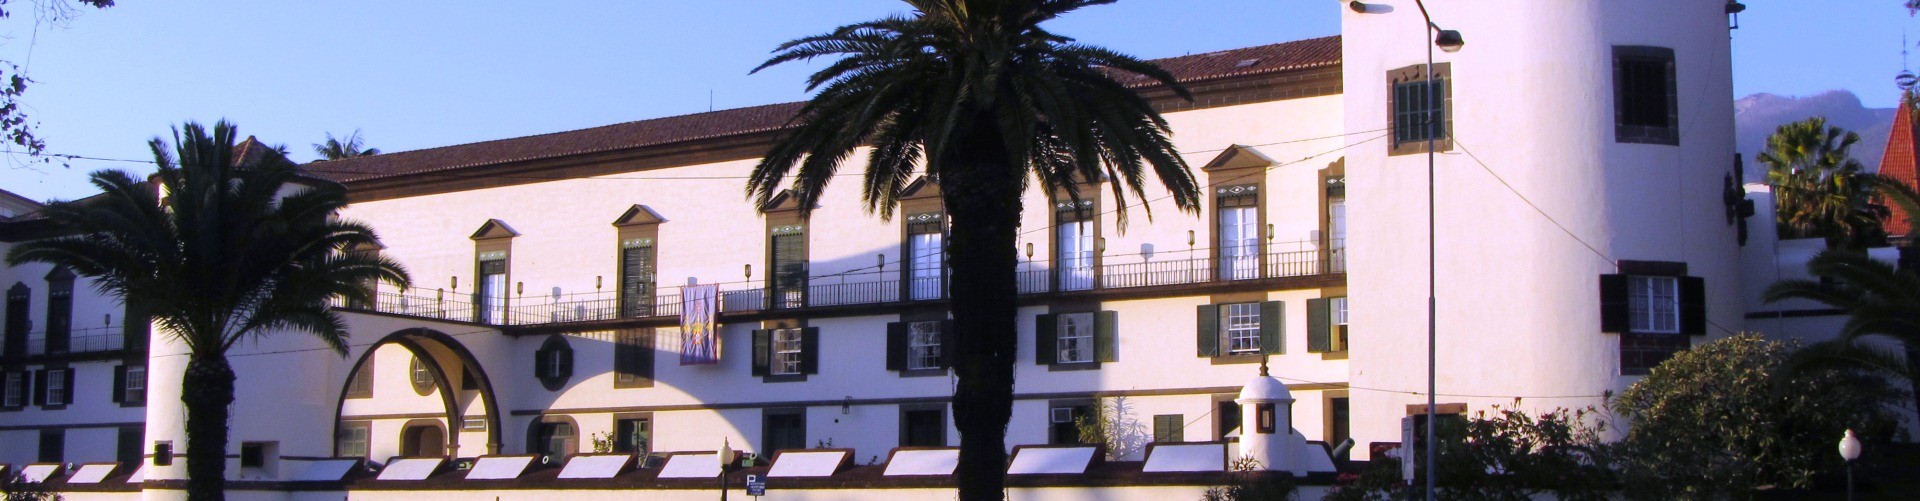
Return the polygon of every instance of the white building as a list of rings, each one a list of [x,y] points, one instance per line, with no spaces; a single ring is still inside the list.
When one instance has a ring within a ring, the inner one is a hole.
[[[1341,7],[1343,35],[1159,60],[1196,94],[1191,103],[1144,83],[1208,194],[1199,217],[1184,216],[1152,192],[1153,221],[1137,206],[1122,233],[1110,192],[1084,189],[1081,206],[1058,194],[1027,192],[1021,242],[1021,348],[1009,445],[1076,443],[1073,419],[1116,404],[1124,444],[1214,441],[1238,436],[1238,395],[1263,358],[1290,399],[1291,441],[1358,442],[1351,459],[1370,459],[1370,444],[1399,442],[1401,421],[1426,405],[1428,272],[1434,276],[1439,412],[1468,413],[1519,398],[1532,407],[1594,407],[1675,350],[1746,327],[1750,266],[1725,207],[1723,178],[1734,171],[1732,87],[1724,0],[1434,1],[1435,22],[1467,34],[1465,51],[1438,54],[1430,72],[1423,22],[1411,0],[1376,0],[1366,14]],[[759,455],[812,447],[847,449],[854,464],[884,463],[896,447],[958,445],[949,410],[952,381],[941,347],[950,336],[939,247],[944,227],[937,184],[918,182],[890,222],[864,212],[850,181],[838,182],[806,221],[784,197],[763,210],[741,197],[747,174],[797,105],[791,102],[313,164],[309,171],[347,186],[355,204],[342,215],[371,224],[416,280],[413,290],[382,289],[378,304],[347,306],[353,349],[342,359],[302,334],[239,346],[231,356],[240,377],[232,431],[234,479],[289,480],[283,460],[591,453],[598,438],[620,452],[710,451],[724,441]],[[159,337],[150,353],[114,348],[110,358],[143,354],[152,379],[144,415],[105,398],[115,362],[34,352],[5,359],[8,372],[77,366],[75,402],[67,411],[33,404],[0,414],[0,463],[48,462],[31,444],[65,432],[64,462],[110,461],[117,427],[145,423],[138,454],[185,447],[177,381],[185,363],[180,346]],[[682,306],[694,284],[718,285],[718,363],[682,365]],[[144,466],[148,489],[177,489],[185,461]],[[22,266],[3,273],[40,295],[49,270]],[[76,307],[75,328],[119,307],[106,299]],[[1434,211],[1428,210],[1428,135],[1436,136]],[[1439,127],[1419,125],[1431,105],[1442,108]],[[1428,216],[1439,251],[1428,268]],[[1115,456],[1140,461],[1146,450],[1126,447]],[[0,241],[33,237],[10,229]],[[1753,233],[1771,234],[1764,216]],[[858,155],[842,172],[864,168]]]

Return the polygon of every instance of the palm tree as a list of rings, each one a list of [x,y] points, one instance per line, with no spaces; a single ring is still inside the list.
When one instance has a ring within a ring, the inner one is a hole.
[[[363,156],[377,155],[381,153],[377,148],[368,148],[362,149],[363,144],[359,129],[356,130],[344,138],[336,138],[330,133],[326,133],[327,139],[325,143],[312,144],[315,153],[323,160],[338,160]]]
[[[209,132],[193,121],[174,131],[174,146],[157,137],[149,142],[157,164],[156,187],[122,170],[97,170],[89,179],[104,194],[85,203],[53,203],[45,213],[70,236],[21,243],[7,255],[9,263],[43,262],[66,267],[93,279],[98,290],[144,306],[167,334],[186,347],[190,354],[181,385],[186,412],[188,499],[222,500],[227,446],[228,409],[234,398],[235,375],[225,353],[242,340],[292,331],[309,333],[344,356],[348,334],[341,318],[328,307],[336,296],[370,301],[374,279],[405,285],[409,277],[399,265],[382,257],[344,252],[350,246],[375,242],[375,233],[367,226],[335,217],[347,203],[343,186],[299,178],[294,163],[274,153],[253,165],[234,165],[235,126],[222,121]]]
[[[1808,272],[1817,279],[1788,279],[1774,283],[1764,291],[1763,299],[1769,303],[1792,299],[1807,299],[1844,311],[1850,316],[1834,339],[1813,343],[1803,348],[1790,358],[1783,373],[1788,377],[1807,371],[1831,369],[1860,369],[1908,379],[1910,383],[1920,382],[1920,278],[1913,271],[1872,257],[1860,250],[1835,248],[1822,251],[1808,261]],[[1920,193],[1898,180],[1886,176],[1874,175],[1863,179],[1870,190],[1908,214],[1920,214]],[[1894,350],[1874,340],[1893,342],[1900,349]],[[1920,392],[1915,392],[1916,412],[1920,412]]]
[[[1866,178],[1876,175],[1867,172],[1859,161],[1849,157],[1848,149],[1860,140],[1858,134],[1827,125],[1823,117],[1816,117],[1780,126],[1768,139],[1766,148],[1755,159],[1768,167],[1768,182],[1772,185],[1776,201],[1776,216],[1782,238],[1824,237],[1830,247],[1863,248],[1882,244],[1886,237],[1880,223],[1890,215],[1887,209],[1873,200],[1874,183]]]
[[[1151,63],[1049,33],[1040,24],[1069,12],[1113,0],[906,0],[915,13],[848,25],[823,34],[786,42],[756,71],[782,63],[828,56],[838,59],[809,78],[809,90],[818,90],[751,174],[746,192],[767,205],[797,165],[791,184],[803,217],[811,210],[839,166],[860,147],[869,147],[862,194],[867,210],[889,219],[902,191],[924,158],[926,176],[938,182],[951,224],[947,250],[952,268],[951,307],[958,331],[955,364],[954,418],[962,439],[957,479],[962,500],[1002,499],[1006,464],[1005,435],[1011,412],[1016,340],[1016,238],[1022,210],[1021,195],[1032,178],[1047,190],[1071,190],[1082,181],[1109,179],[1118,206],[1126,207],[1128,194],[1143,198],[1143,171],[1148,165],[1182,211],[1197,212],[1199,193],[1192,174],[1169,140],[1170,128],[1145,99],[1115,79],[1120,73],[1144,75],[1189,98],[1171,74]]]

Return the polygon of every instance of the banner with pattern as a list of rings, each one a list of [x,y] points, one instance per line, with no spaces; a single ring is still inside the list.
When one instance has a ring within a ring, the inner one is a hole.
[[[713,365],[719,362],[721,339],[717,332],[718,294],[718,285],[689,285],[682,288],[682,312],[680,320],[681,342],[680,365]]]

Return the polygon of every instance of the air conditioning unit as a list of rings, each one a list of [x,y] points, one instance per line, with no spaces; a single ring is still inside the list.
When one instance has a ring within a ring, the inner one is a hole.
[[[1053,408],[1051,411],[1051,423],[1073,423],[1073,413],[1071,408]]]

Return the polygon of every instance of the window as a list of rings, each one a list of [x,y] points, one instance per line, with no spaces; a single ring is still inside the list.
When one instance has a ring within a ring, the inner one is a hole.
[[[770,457],[779,451],[789,449],[803,449],[807,447],[806,436],[806,423],[804,409],[768,409],[763,416],[763,448],[762,457]]]
[[[907,217],[907,252],[905,261],[908,268],[910,300],[930,300],[944,297],[944,248],[943,244],[944,222],[943,215],[939,213],[923,213]]]
[[[117,429],[115,460],[122,464],[122,468],[129,471],[137,468],[143,457],[144,435],[144,426],[124,426]]]
[[[37,463],[64,463],[65,429],[44,429],[40,430]]]
[[[1197,333],[1199,357],[1242,356],[1250,360],[1256,355],[1282,353],[1282,303],[1277,301],[1262,301],[1204,305],[1199,306],[1197,311],[1198,323]]]
[[[1215,440],[1221,440],[1238,436],[1242,420],[1242,411],[1235,399],[1238,395],[1232,394],[1214,395],[1215,402],[1213,415],[1215,420]]]
[[[475,295],[476,322],[494,325],[504,324],[506,320],[506,306],[508,297],[506,252],[502,251],[481,253],[477,267],[479,272],[478,290]]]
[[[147,371],[145,365],[122,365],[115,368],[114,402],[127,406],[136,406],[145,404]]]
[[[642,455],[652,452],[652,440],[651,416],[633,417],[616,419],[614,452]]]
[[[336,452],[339,457],[352,458],[363,458],[369,454],[370,432],[370,423],[363,422],[340,423],[336,436]]]
[[[944,374],[944,369],[949,366],[953,340],[951,320],[921,320],[915,321],[888,323],[887,352],[887,370],[900,371],[905,375],[929,375],[937,373]]]
[[[1069,200],[1056,203],[1056,251],[1055,260],[1058,271],[1059,290],[1085,290],[1093,288],[1095,272],[1095,232],[1092,200],[1081,200],[1077,203]]]
[[[754,353],[753,376],[767,376],[767,381],[804,381],[805,375],[817,373],[819,329],[813,327],[797,328],[782,328],[755,330],[753,336]]]
[[[71,402],[73,383],[73,369],[47,369],[41,371],[43,384],[40,404],[45,407],[62,407]]]
[[[571,377],[572,371],[573,352],[564,337],[560,335],[551,335],[543,344],[541,348],[534,353],[535,359],[534,369],[536,378],[540,380],[543,386],[550,391],[559,391]]]
[[[24,407],[26,403],[29,373],[18,371],[9,371],[4,373],[3,388],[0,388],[0,408],[17,409]]]
[[[487,428],[487,422],[485,417],[464,417],[462,420],[461,431],[485,431]]]
[[[1686,276],[1686,262],[1623,261],[1619,263],[1621,274],[1600,275],[1601,333],[1619,334],[1621,374],[1626,375],[1646,374],[1654,366],[1692,345],[1687,335],[1703,335],[1706,331],[1704,280],[1699,277]]]
[[[641,388],[653,386],[654,348],[653,337],[655,332],[650,328],[638,328],[634,329],[623,329],[615,331],[615,388]]]
[[[267,460],[268,450],[268,443],[262,442],[242,442],[240,449],[240,468],[265,468]]]
[[[409,363],[409,380],[414,391],[418,394],[423,396],[432,393],[434,389],[434,380],[431,370],[426,362],[418,357],[413,357]]]
[[[373,353],[369,353],[362,361],[350,377],[345,392],[345,398],[372,398],[373,390],[375,359]]]
[[[1035,336],[1036,341],[1035,352],[1036,364],[1050,365],[1052,370],[1088,369],[1098,367],[1101,363],[1117,361],[1117,313],[1112,311],[1093,312],[1070,312],[1036,315]]]
[[[1348,323],[1347,298],[1343,296],[1321,299],[1308,299],[1308,326],[1309,332],[1308,351],[1313,353],[1336,352],[1345,352],[1348,348]]]
[[[64,267],[55,267],[47,277],[49,288],[49,299],[46,312],[45,345],[46,353],[64,353],[70,350],[72,322],[73,296],[75,275]]]
[[[1059,325],[1056,350],[1058,350],[1056,363],[1084,363],[1093,361],[1093,313],[1073,313],[1071,314],[1060,314],[1056,316]]]
[[[769,306],[773,308],[796,308],[805,306],[805,293],[807,284],[808,262],[804,227],[799,225],[776,227],[771,238],[771,252],[772,272],[769,290],[771,294]]]
[[[1430,75],[1425,65],[1416,65],[1389,71],[1390,127],[1393,139],[1389,147],[1391,155],[1409,154],[1426,152],[1430,141],[1435,150],[1444,151],[1451,148],[1450,138],[1451,113],[1450,64],[1435,64]]]
[[[8,356],[23,356],[27,354],[27,340],[30,324],[28,308],[30,307],[31,290],[23,283],[17,282],[8,289],[7,295],[4,338],[4,354]]]
[[[1332,445],[1337,446],[1351,437],[1350,421],[1351,417],[1350,405],[1348,397],[1331,397],[1328,402],[1328,443]]]
[[[535,454],[542,456],[554,464],[559,464],[565,459],[566,455],[575,453],[578,447],[577,434],[575,428],[572,423],[564,421],[543,421],[535,423],[536,431],[534,438],[535,446],[533,450]]]
[[[1057,401],[1050,403],[1048,416],[1049,424],[1049,444],[1056,445],[1078,444],[1083,443],[1079,427],[1082,420],[1092,418],[1094,402],[1087,400],[1080,401]]]
[[[773,375],[796,375],[802,373],[801,365],[804,347],[801,331],[797,329],[777,329],[772,332],[772,364],[769,371]]]
[[[1327,232],[1327,241],[1325,245],[1330,249],[1344,249],[1347,232],[1347,206],[1344,194],[1345,181],[1344,175],[1328,177],[1326,190]]]
[[[1219,212],[1217,221],[1218,229],[1219,278],[1223,280],[1236,280],[1260,278],[1260,238],[1257,185],[1238,185],[1217,188],[1215,197]]]
[[[1631,319],[1631,329],[1636,332],[1649,333],[1679,333],[1678,277],[1632,276],[1629,279],[1629,311]]]
[[[1675,54],[1671,48],[1639,46],[1614,46],[1613,52],[1616,119],[1616,138],[1617,142],[1678,145],[1678,131],[1675,62]]]
[[[1257,403],[1255,408],[1256,428],[1256,433],[1261,434],[1272,434],[1276,432],[1276,404],[1272,403]]]
[[[1159,443],[1171,443],[1184,442],[1184,416],[1180,414],[1170,414],[1168,415],[1154,415],[1153,420],[1153,441]]]
[[[621,299],[621,318],[635,318],[652,316],[654,307],[655,271],[655,255],[652,239],[637,238],[623,241],[621,252],[621,278],[619,295]]]
[[[938,369],[943,367],[941,322],[935,321],[923,321],[909,323],[908,370]]]
[[[901,430],[900,447],[942,447],[946,445],[946,421],[944,403],[925,406],[902,406],[901,417]]]

